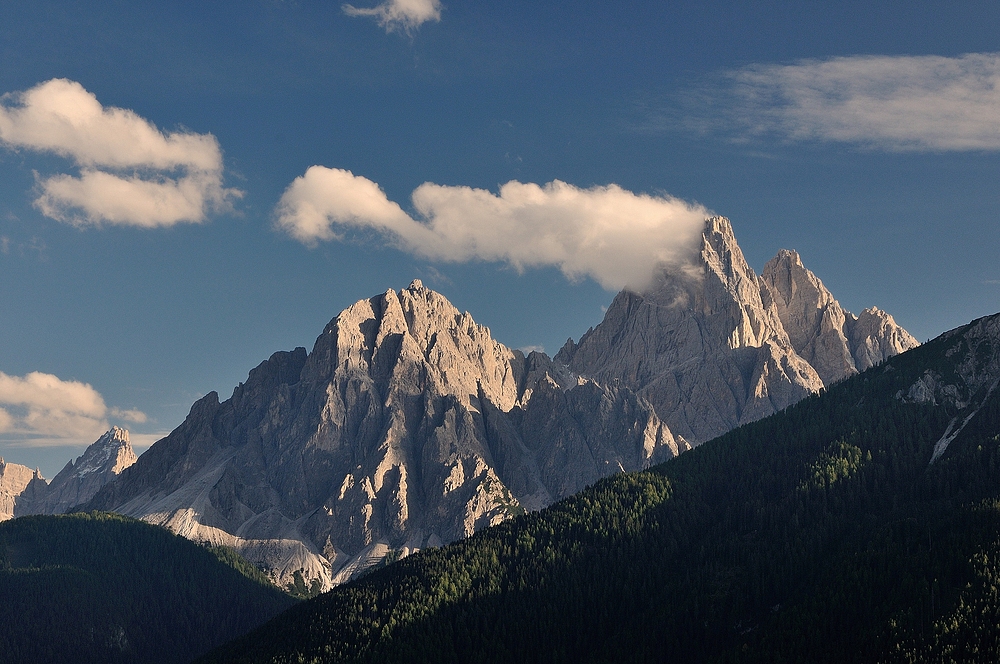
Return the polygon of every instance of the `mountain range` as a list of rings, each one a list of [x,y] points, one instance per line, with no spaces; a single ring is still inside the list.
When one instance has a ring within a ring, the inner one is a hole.
[[[444,548],[423,551],[293,608],[258,629],[199,660],[205,664],[233,662],[620,662],[994,662],[1000,650],[1000,484],[1000,313],[970,323],[838,383],[770,417],[743,426],[644,472],[615,475],[546,509],[527,514]]]
[[[86,507],[117,512],[166,526],[192,539],[231,546],[247,558],[274,571],[277,582],[287,585],[296,571],[323,588],[348,579],[388,555],[399,556],[427,546],[438,546],[574,493],[608,473],[639,469],[674,456],[689,447],[675,439],[647,402],[625,387],[607,386],[571,374],[538,352],[525,356],[498,343],[466,313],[459,312],[442,296],[414,281],[409,288],[358,302],[333,319],[309,353],[302,349],[276,354],[256,368],[224,403],[213,392],[195,404],[185,422],[96,495]]]
[[[109,452],[91,455],[113,463],[99,474],[81,472],[94,464],[81,458],[50,483],[16,472],[14,514],[61,512],[72,507],[113,511],[164,526],[196,541],[233,547],[285,587],[299,575],[317,591],[345,582],[377,564],[455,540],[572,495],[606,475],[647,468],[740,425],[763,418],[918,343],[887,314],[873,307],[856,316],[844,310],[794,252],[780,251],[759,276],[748,266],[725,217],[707,219],[698,256],[684,269],[664,269],[649,290],[618,293],[602,322],[576,342],[569,340],[555,357],[509,349],[492,338],[490,331],[419,282],[351,305],[329,323],[312,348],[275,353],[223,402],[214,391],[194,404],[185,422],[131,464]]]

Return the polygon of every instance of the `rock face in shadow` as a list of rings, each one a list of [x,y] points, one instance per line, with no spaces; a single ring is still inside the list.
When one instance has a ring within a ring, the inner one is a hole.
[[[907,390],[900,390],[895,397],[908,402],[947,406],[955,413],[942,437],[935,443],[930,463],[935,463],[1000,386],[1000,313],[975,320],[968,325],[950,331],[937,338],[934,342],[946,345],[943,355],[947,360],[925,371]]]
[[[288,584],[297,570],[324,588],[347,580],[392,552],[394,556],[458,539],[528,509],[537,509],[578,491],[608,473],[640,469],[672,457],[689,447],[683,439],[676,439],[647,402],[624,385],[607,386],[574,375],[539,352],[525,356],[493,340],[488,330],[416,280],[409,288],[360,301],[339,314],[319,336],[312,351],[279,352],[250,372],[248,379],[223,403],[214,392],[195,403],[185,422],[141,456],[137,462],[99,492],[85,508],[111,510],[165,526],[192,539],[233,546],[245,557],[271,570],[277,583]]]
[[[744,259],[727,218],[716,217],[706,221],[700,252],[692,269],[665,271],[645,294],[621,291],[611,304],[602,323],[574,343],[571,339],[553,359],[573,372],[609,385],[618,381],[647,399],[674,434],[693,444],[704,442],[737,426],[768,416],[833,382],[917,344],[885,313],[872,308],[856,318],[843,309],[793,252],[780,252],[759,278]]]

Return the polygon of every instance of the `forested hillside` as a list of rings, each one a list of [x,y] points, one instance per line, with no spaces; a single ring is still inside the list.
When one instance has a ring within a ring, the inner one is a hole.
[[[207,549],[159,527],[112,514],[96,513],[55,516],[31,516],[0,523],[0,662],[61,662],[90,663],[186,662],[217,645],[250,630],[295,603],[232,551]]]
[[[206,656],[205,662],[517,662],[688,661],[743,662],[994,661],[998,653],[998,586],[1000,547],[1000,402],[997,389],[997,317],[980,320],[841,383],[774,416],[739,429],[646,472],[614,476],[546,510],[524,516],[447,547],[425,551],[291,609],[255,632]],[[936,442],[958,431],[943,455],[930,464]]]

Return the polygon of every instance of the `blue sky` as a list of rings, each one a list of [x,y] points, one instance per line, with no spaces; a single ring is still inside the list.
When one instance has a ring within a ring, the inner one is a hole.
[[[921,340],[1000,308],[1000,168],[1000,10],[995,3],[760,3],[566,3],[354,2],[251,0],[241,3],[38,2],[0,6],[0,341],[0,456],[54,473],[108,424],[126,425],[141,444],[179,425],[194,399],[213,389],[225,397],[270,352],[311,344],[327,322],[351,302],[422,278],[512,347],[542,346],[549,353],[598,322],[618,287],[637,283],[655,260],[683,260],[694,219],[708,211],[728,216],[751,265],[758,270],[781,248],[794,248],[848,310],[878,305]],[[89,108],[89,121],[62,121]]]

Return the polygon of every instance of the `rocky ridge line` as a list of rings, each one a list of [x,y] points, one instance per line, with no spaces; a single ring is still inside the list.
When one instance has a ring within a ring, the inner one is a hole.
[[[779,318],[796,352],[814,367],[826,386],[867,369],[893,356],[920,345],[916,339],[895,323],[891,315],[875,307],[865,309],[857,316],[845,310],[816,276],[804,266],[797,252],[783,249],[764,266],[761,279],[777,309]]]

